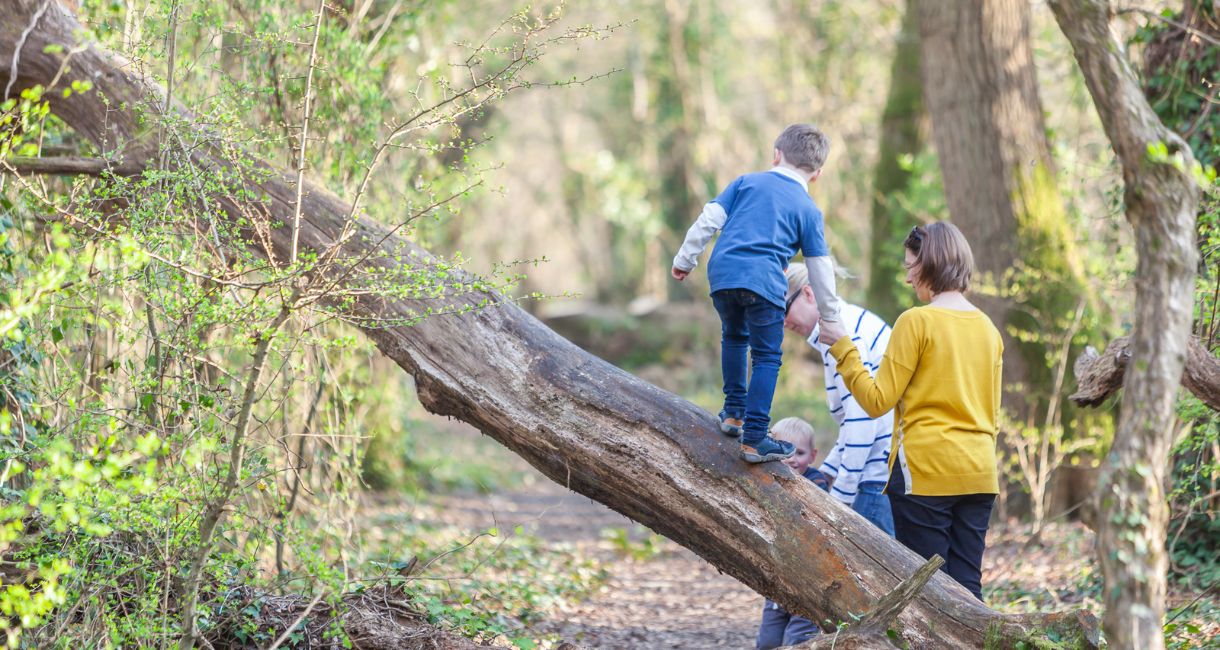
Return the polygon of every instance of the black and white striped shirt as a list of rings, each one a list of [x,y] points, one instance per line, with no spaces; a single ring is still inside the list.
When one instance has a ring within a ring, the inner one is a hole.
[[[819,328],[815,327],[808,341],[822,356],[829,408],[839,425],[839,434],[835,445],[820,467],[820,471],[835,478],[830,494],[848,505],[854,503],[859,483],[866,481],[888,481],[888,462],[894,426],[892,411],[876,419],[870,417],[854,399],[846,387],[827,346],[818,341]],[[882,318],[854,304],[844,303],[840,318],[858,349],[864,366],[874,375],[879,367],[892,330]]]

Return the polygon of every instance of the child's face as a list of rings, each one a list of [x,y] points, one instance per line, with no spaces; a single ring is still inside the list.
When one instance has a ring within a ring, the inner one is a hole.
[[[812,448],[811,440],[804,436],[785,436],[781,435],[776,437],[793,444],[795,448],[795,453],[788,458],[783,460],[784,463],[798,474],[803,474],[815,459],[817,451]]]

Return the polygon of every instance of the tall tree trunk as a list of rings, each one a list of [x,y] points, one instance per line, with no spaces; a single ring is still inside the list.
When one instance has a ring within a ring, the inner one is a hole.
[[[697,102],[694,76],[691,70],[687,38],[693,8],[690,0],[664,0],[663,12],[665,52],[659,63],[664,72],[659,83],[657,107],[660,130],[656,143],[660,174],[658,192],[666,226],[662,260],[648,260],[654,267],[644,270],[668,276],[670,260],[680,245],[687,229],[700,213],[703,203],[700,199],[694,166],[696,132],[691,128],[697,121]],[[670,300],[689,300],[695,295],[690,285],[664,281]]]
[[[470,312],[428,318],[414,326],[370,327],[365,330],[382,351],[415,377],[420,400],[431,412],[467,421],[527,460],[550,478],[660,532],[794,612],[815,620],[852,621],[924,564],[920,558],[778,462],[749,467],[736,458],[736,443],[718,434],[715,417],[584,352],[496,294],[475,292],[442,302],[362,295],[340,307],[353,319],[407,319],[429,307],[470,305]],[[104,151],[121,148],[130,164],[148,163],[158,151],[136,108],[159,92],[131,74],[121,60],[75,39],[81,27],[63,7],[54,3],[33,29],[16,65],[10,51],[0,49],[0,83],[16,68],[18,89],[48,83],[62,64],[59,52],[72,51],[74,75],[93,80],[95,91],[64,97],[51,91],[53,111]],[[1013,647],[1053,633],[1089,648],[1098,644],[1092,618],[1087,612],[1044,615],[1003,615],[984,606],[946,575],[938,571],[892,628],[912,647]],[[376,274],[404,262],[428,265],[429,254],[377,222],[357,217],[349,222],[350,204],[307,180],[298,242],[303,250],[323,251],[343,236],[337,259],[357,264],[360,272],[350,278],[376,284]],[[260,200],[257,209],[268,224],[289,223],[295,207],[295,176],[269,166],[256,178],[248,177],[201,128],[192,137],[194,163],[222,178],[241,179]],[[0,22],[0,43],[15,42],[41,3],[31,0],[8,0]],[[282,259],[292,246],[291,228],[278,227],[243,241],[261,254]],[[237,225],[253,212],[231,192],[215,195],[222,217]]]
[[[1013,327],[1037,331],[1052,314],[1071,313],[1082,292],[1063,206],[1056,184],[1037,86],[1029,35],[1030,9],[1028,0],[983,0],[964,2],[917,0],[920,27],[924,98],[931,120],[950,214],[975,249],[976,268],[996,287],[1008,287],[1008,274],[1026,265],[1044,275],[1054,271],[1062,282],[1036,288],[1035,307],[1043,316],[1032,319],[1016,311],[1010,299],[987,295],[975,295],[980,307],[992,318],[1005,338],[1004,377],[1015,412],[1024,421],[1036,406],[1037,392],[1050,385],[1050,372],[1043,360],[1047,351],[1043,342],[1023,343],[1008,331]]]
[[[902,296],[910,294],[902,279],[903,271],[898,253],[907,230],[916,225],[912,215],[887,199],[907,188],[912,175],[900,165],[899,160],[904,155],[916,155],[923,149],[926,115],[923,109],[920,64],[920,43],[917,11],[910,0],[906,9],[892,64],[890,85],[882,118],[879,157],[874,175],[871,221],[872,244],[869,259],[870,269],[866,303],[869,309],[893,322],[902,311]]]
[[[1109,28],[1110,7],[1100,0],[1051,0],[1054,16],[1071,44],[1108,137],[1121,163],[1125,187],[1124,200],[1127,217],[1135,232],[1138,254],[1136,291],[1137,311],[1118,429],[1099,478],[1099,502],[1098,557],[1103,570],[1106,638],[1112,647],[1159,650],[1165,646],[1162,628],[1165,606],[1167,561],[1165,542],[1168,513],[1165,490],[1169,454],[1172,447],[1177,389],[1187,353],[1197,252],[1194,239],[1199,190],[1192,175],[1194,158],[1182,139],[1163,125],[1148,103],[1124,53]],[[1165,157],[1150,156],[1151,147],[1165,147]]]

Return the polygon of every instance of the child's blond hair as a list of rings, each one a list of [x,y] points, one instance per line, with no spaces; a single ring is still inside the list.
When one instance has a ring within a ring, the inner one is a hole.
[[[809,423],[799,417],[788,417],[777,422],[771,427],[772,437],[795,443],[803,439],[812,451],[814,444],[814,429]]]

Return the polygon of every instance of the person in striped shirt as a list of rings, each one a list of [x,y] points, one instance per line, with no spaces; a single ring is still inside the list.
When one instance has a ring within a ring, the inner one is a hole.
[[[894,524],[888,497],[883,493],[889,473],[888,463],[894,423],[892,410],[874,419],[858,404],[846,387],[827,345],[818,341],[820,315],[817,302],[809,285],[807,271],[803,265],[792,265],[786,272],[788,287],[785,306],[785,328],[805,337],[810,345],[819,352],[823,361],[829,407],[839,426],[838,440],[818,470],[831,480],[830,493],[890,535],[894,535]],[[851,334],[864,366],[872,373],[879,367],[889,341],[890,327],[882,318],[856,305],[844,302],[840,314],[841,325]]]

